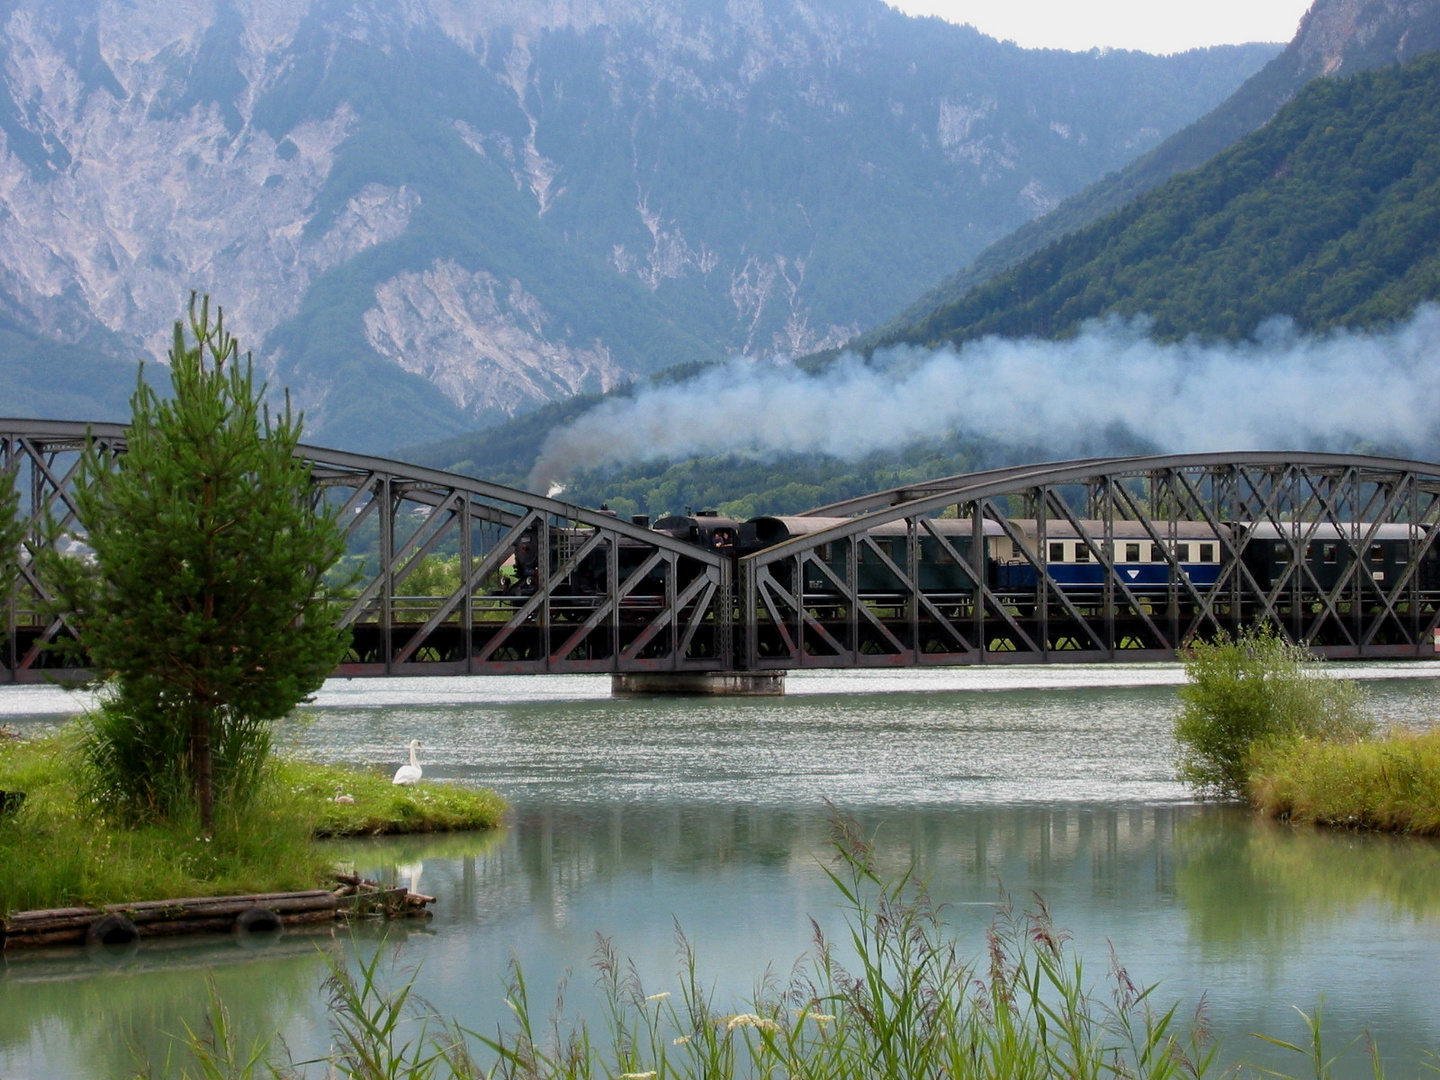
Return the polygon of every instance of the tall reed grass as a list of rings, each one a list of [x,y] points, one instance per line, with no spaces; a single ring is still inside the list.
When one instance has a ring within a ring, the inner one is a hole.
[[[1294,738],[1267,742],[1254,749],[1247,787],[1252,802],[1262,813],[1296,822],[1440,836],[1440,734],[1440,730],[1420,734],[1396,730],[1381,738],[1348,743]]]
[[[1189,1016],[1156,1001],[1155,989],[1137,986],[1113,955],[1104,978],[1094,979],[1040,904],[1027,912],[1002,911],[990,928],[978,958],[962,958],[960,945],[923,889],[907,876],[887,881],[878,874],[870,847],[849,823],[839,822],[833,842],[835,859],[828,871],[846,914],[847,937],[833,942],[816,928],[814,948],[783,985],[768,979],[744,1011],[726,1011],[717,1005],[682,936],[680,973],[672,991],[647,992],[635,971],[602,939],[593,964],[604,1001],[603,1018],[596,1024],[536,1013],[521,965],[513,964],[507,995],[514,1018],[508,1030],[485,1037],[442,1019],[415,997],[413,978],[390,990],[382,988],[381,951],[372,952],[353,975],[337,962],[327,983],[332,1018],[333,1050],[320,1062],[280,1063],[232,1038],[224,1012],[212,1001],[209,1021],[187,1039],[195,1062],[179,1074],[189,1080],[242,1080],[296,1076],[303,1066],[323,1065],[326,1076],[366,1080],[511,1080],[873,1080],[1199,1080],[1240,1075],[1283,1076],[1270,1067],[1220,1066],[1202,1009]],[[1309,1045],[1266,1040],[1294,1054],[1317,1080],[1331,1076],[1337,1055],[1325,1050],[1318,1011],[1309,1017]]]

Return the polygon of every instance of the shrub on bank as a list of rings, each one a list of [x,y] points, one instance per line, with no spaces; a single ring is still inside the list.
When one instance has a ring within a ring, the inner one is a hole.
[[[1185,658],[1186,684],[1179,689],[1181,705],[1175,724],[1180,779],[1202,794],[1234,798],[1245,794],[1254,750],[1269,741],[1290,739],[1350,741],[1371,733],[1375,724],[1367,713],[1365,692],[1355,681],[1332,679],[1323,674],[1317,661],[1304,649],[1287,642],[1268,626],[1243,630],[1233,637],[1221,630],[1213,641],[1193,641]]]
[[[1344,743],[1296,739],[1276,741],[1256,750],[1248,782],[1249,792],[1254,805],[1264,813],[1297,822],[1412,833],[1422,835],[1440,835],[1440,730],[1421,734],[1393,732],[1384,738]]]
[[[217,805],[213,835],[204,838],[196,812],[174,815],[166,821],[135,825],[110,814],[77,784],[80,734],[74,724],[45,737],[0,740],[0,790],[25,792],[25,801],[16,812],[0,818],[0,912],[190,896],[240,894],[313,888],[326,882],[332,859],[316,842],[316,836],[483,828],[499,824],[504,802],[492,793],[436,784],[397,790],[382,776],[293,761],[274,761],[253,797],[241,806]],[[335,804],[336,788],[353,793],[353,804]]]

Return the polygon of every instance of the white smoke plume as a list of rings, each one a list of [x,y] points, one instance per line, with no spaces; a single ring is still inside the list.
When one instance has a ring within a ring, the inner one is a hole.
[[[612,398],[549,436],[529,480],[537,491],[582,469],[726,453],[818,452],[846,460],[955,432],[1013,445],[1045,446],[1058,458],[1081,446],[1093,449],[1106,432],[1122,432],[1163,452],[1330,449],[1365,443],[1413,451],[1434,446],[1440,421],[1440,306],[1426,305],[1407,322],[1383,331],[1304,335],[1279,318],[1264,325],[1251,342],[1158,344],[1149,338],[1147,321],[1111,319],[1087,324],[1069,341],[986,339],[953,351],[895,350],[869,363],[847,356],[818,378],[786,364],[733,361],[686,383],[645,387],[629,398]]]

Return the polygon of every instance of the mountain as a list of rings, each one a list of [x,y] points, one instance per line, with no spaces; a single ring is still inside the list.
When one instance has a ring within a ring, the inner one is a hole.
[[[878,0],[130,0],[8,0],[0,15],[0,281],[0,386],[68,388],[0,409],[113,411],[137,355],[161,358],[190,288],[211,292],[274,385],[290,385],[314,441],[377,451],[484,425],[575,395],[603,391],[683,362],[705,363],[729,354],[800,353],[849,339],[1004,234],[1147,149],[1222,100],[1275,53],[1270,45],[1209,49],[1165,58],[1124,52],[1028,51],[934,19],[910,19]]]
[[[1266,122],[1305,85],[1318,77],[1337,77],[1403,61],[1440,48],[1440,4],[1432,0],[1315,0],[1290,44],[1219,106],[1118,171],[1102,179],[988,247],[975,260],[920,297],[890,322],[856,339],[851,346],[866,350],[903,335],[904,331],[1045,246],[1119,208],[1177,174],[1194,169]]]
[[[1430,53],[1406,64],[1313,83],[1265,125],[1199,169],[1176,177],[1107,218],[1068,236],[887,341],[935,345],[987,337],[1062,337],[1073,333],[1083,321],[1112,315],[1149,317],[1156,339],[1244,339],[1279,315],[1310,331],[1390,323],[1409,316],[1421,301],[1440,299],[1440,53]]]

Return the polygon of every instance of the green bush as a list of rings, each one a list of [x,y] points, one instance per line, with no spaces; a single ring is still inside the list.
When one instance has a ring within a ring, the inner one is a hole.
[[[1249,768],[1255,748],[1265,741],[1294,738],[1348,741],[1372,733],[1374,724],[1367,712],[1365,691],[1356,682],[1329,678],[1307,650],[1286,641],[1269,626],[1240,631],[1234,638],[1222,630],[1212,642],[1193,641],[1185,660],[1187,683],[1179,689],[1181,707],[1175,722],[1179,778],[1201,794],[1233,797],[1246,794]]]

